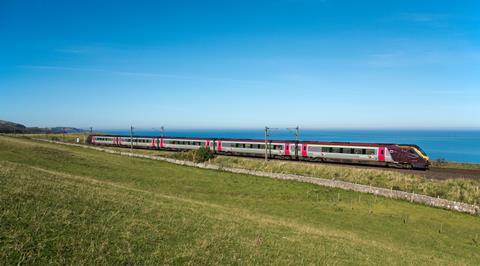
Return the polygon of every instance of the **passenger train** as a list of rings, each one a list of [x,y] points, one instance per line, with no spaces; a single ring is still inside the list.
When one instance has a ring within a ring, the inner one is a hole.
[[[428,169],[430,164],[428,156],[418,145],[406,144],[355,143],[347,142],[298,141],[276,140],[268,140],[267,145],[267,158],[323,162],[375,165],[399,168],[418,169]],[[90,135],[87,140],[88,144],[97,145],[127,147],[177,151],[198,149],[203,146],[216,154],[227,155],[265,157],[265,141],[249,139],[220,139],[200,138],[140,136],[98,135]]]

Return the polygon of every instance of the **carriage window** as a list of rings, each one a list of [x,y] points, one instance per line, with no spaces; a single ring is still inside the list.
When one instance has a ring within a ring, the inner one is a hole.
[[[374,155],[375,154],[375,150],[373,149],[366,149],[366,150],[365,154],[370,155]]]
[[[322,151],[323,148],[321,147],[315,146],[311,146],[308,148],[310,152],[318,152]]]
[[[333,153],[341,153],[341,148],[333,147],[331,149],[332,154]]]

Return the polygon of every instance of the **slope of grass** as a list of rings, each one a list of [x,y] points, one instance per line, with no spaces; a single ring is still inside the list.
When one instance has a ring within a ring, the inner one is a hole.
[[[300,183],[179,166],[163,162],[125,157],[84,149],[37,142],[15,138],[0,137],[0,263],[5,264],[23,263],[28,264],[58,263],[77,264],[175,264],[179,263],[200,264],[246,264],[259,263],[294,264],[300,263],[327,264],[337,263],[348,264],[476,264],[480,259],[480,218],[473,216],[362,194]]]
[[[480,204],[480,181],[469,179],[448,179],[444,180],[428,179],[422,176],[400,172],[377,169],[351,168],[326,164],[319,164],[273,160],[266,162],[249,158],[233,157],[225,157],[221,156],[216,158],[213,162],[227,167],[234,167],[262,171],[278,173],[294,174],[340,180],[366,185],[410,192],[457,201],[473,204]]]
[[[469,179],[457,179],[459,178],[440,180],[432,179],[428,179],[423,176],[404,172],[388,171],[380,168],[376,169],[348,168],[330,164],[306,163],[276,160],[271,160],[267,162],[250,158],[223,156],[218,156],[209,162],[227,167],[241,168],[253,170],[278,173],[295,174],[316,177],[339,180],[378,187],[410,192],[462,202],[479,205],[480,203],[480,181]],[[193,161],[195,157],[195,151],[177,152],[161,150],[137,149],[133,149],[133,153],[172,158],[176,159]],[[446,167],[471,170],[476,170],[476,164],[468,164],[450,163],[442,161],[441,166]],[[122,152],[130,152],[130,148],[120,147],[103,147]],[[74,142],[78,136],[74,134],[66,134],[71,136],[65,137],[67,142]],[[52,134],[53,139],[58,139],[62,134]],[[41,138],[45,136],[32,134],[27,137],[37,137]],[[437,160],[434,164],[439,164]]]

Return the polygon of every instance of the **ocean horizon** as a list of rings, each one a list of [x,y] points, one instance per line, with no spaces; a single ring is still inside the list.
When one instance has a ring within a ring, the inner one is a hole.
[[[379,143],[414,144],[419,145],[427,154],[432,160],[443,159],[454,162],[480,163],[480,130],[389,130],[369,130],[365,129],[357,130],[334,130],[300,129],[299,139],[305,141],[313,140],[324,141],[358,142]],[[173,129],[164,131],[165,136],[186,137],[225,138],[264,139],[264,131],[251,129],[220,129],[216,130],[204,129]],[[271,129],[269,139],[278,140],[295,140],[295,130],[281,130]],[[145,130],[139,129],[134,131],[134,135],[141,136],[159,136],[163,133],[159,130]],[[97,130],[103,133],[118,135],[130,135],[130,130],[109,129]]]

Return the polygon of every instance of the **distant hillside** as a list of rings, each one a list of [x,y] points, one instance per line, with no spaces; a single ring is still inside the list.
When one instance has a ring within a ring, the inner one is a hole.
[[[12,133],[16,131],[18,132],[22,132],[27,129],[24,125],[7,121],[1,120],[0,121],[0,132],[3,133]]]
[[[61,132],[70,133],[74,133],[83,132],[86,131],[81,129],[70,127],[60,127],[46,128],[30,127],[26,127],[25,125],[8,121],[2,120],[0,120],[0,133],[18,133],[22,134],[43,133],[47,132],[50,133],[63,133]]]

